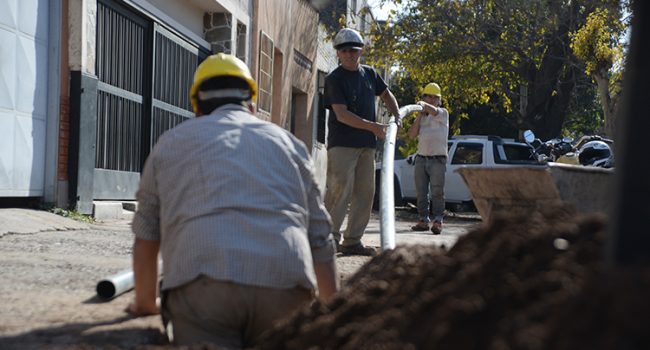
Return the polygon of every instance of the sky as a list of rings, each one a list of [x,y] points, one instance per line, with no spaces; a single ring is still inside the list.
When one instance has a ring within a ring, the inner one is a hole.
[[[375,17],[375,19],[380,20],[386,20],[388,16],[390,10],[396,10],[397,6],[394,2],[390,1],[385,1],[382,7],[380,7],[381,0],[368,0],[368,4],[371,8]]]

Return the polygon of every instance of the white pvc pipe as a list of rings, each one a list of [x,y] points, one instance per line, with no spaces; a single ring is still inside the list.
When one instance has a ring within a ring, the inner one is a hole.
[[[391,117],[389,123],[386,134],[382,158],[380,185],[380,228],[381,250],[384,251],[395,248],[395,219],[394,196],[394,158],[397,127],[395,117]],[[400,118],[403,118],[410,113],[423,110],[420,105],[406,105],[399,109]]]
[[[111,276],[105,278],[99,281],[96,286],[96,290],[98,297],[105,300],[114,298],[115,297],[130,290],[134,287],[134,275],[132,270],[128,269],[120,272]]]
[[[125,269],[125,270],[110,276],[104,278],[99,281],[96,286],[96,291],[97,295],[100,299],[107,300],[111,299],[129,291],[134,288],[134,273],[132,269]],[[162,260],[158,260],[158,275],[162,275]]]

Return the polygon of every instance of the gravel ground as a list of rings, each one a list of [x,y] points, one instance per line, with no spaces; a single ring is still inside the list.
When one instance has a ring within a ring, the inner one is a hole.
[[[101,279],[130,268],[132,237],[128,220],[88,224],[59,224],[52,231],[25,230],[3,231],[0,237],[0,293],[3,297],[0,306],[0,349],[123,349],[142,348],[149,344],[165,345],[160,319],[156,316],[134,319],[127,316],[123,311],[133,296],[133,291],[128,292],[109,301],[100,300],[95,294],[96,283]],[[398,246],[413,244],[426,244],[449,247],[473,226],[481,223],[475,216],[449,218],[442,235],[436,236],[426,233],[414,233],[408,230],[414,218],[411,210],[398,210],[396,224]],[[337,266],[342,279],[346,280],[371,259],[367,257],[344,257],[338,256]],[[365,244],[378,247],[380,243],[378,218],[374,214],[364,239]]]

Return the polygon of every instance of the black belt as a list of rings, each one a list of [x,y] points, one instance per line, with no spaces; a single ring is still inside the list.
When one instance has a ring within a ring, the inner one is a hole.
[[[427,159],[446,159],[446,156],[444,155],[439,155],[429,156],[419,155],[419,154],[415,156]]]

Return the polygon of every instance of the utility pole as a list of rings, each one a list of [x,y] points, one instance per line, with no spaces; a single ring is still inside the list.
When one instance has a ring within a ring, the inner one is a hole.
[[[650,47],[643,41],[650,36],[650,3],[643,1],[633,1],[633,9],[632,30],[629,55],[624,76],[623,102],[618,117],[622,123],[615,142],[619,144],[615,149],[615,184],[612,196],[614,204],[610,217],[606,250],[609,266],[617,266],[650,264],[650,231],[647,226],[650,215],[650,164],[647,150],[641,146],[650,133],[650,121],[647,104],[650,99],[650,90],[647,86],[650,76]]]

